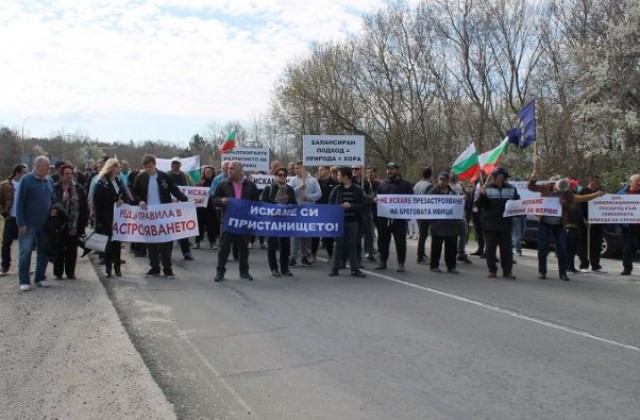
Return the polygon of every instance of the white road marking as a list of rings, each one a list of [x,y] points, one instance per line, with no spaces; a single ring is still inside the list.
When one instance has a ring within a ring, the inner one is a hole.
[[[418,289],[452,299],[458,301],[474,305],[500,313],[511,316],[515,318],[532,322],[548,327],[601,342],[619,347],[636,352],[640,353],[640,348],[636,346],[612,340],[581,330],[530,316],[497,306],[468,298],[429,287],[419,285],[391,277],[380,273],[362,270],[368,274],[393,282]]]

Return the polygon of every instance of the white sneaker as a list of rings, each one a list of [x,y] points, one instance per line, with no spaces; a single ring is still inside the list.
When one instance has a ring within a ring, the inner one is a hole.
[[[598,269],[594,269],[591,271],[595,272],[600,273],[608,273],[608,271],[602,267]]]
[[[587,268],[580,268],[579,271],[583,273],[585,273],[589,272],[589,269]],[[594,271],[596,271],[595,269]]]
[[[49,282],[46,280],[44,280],[39,282],[38,281],[37,286],[40,287],[45,288],[49,288],[50,286]]]
[[[28,284],[22,284],[20,285],[20,289],[21,293],[23,291],[29,291],[30,289],[30,285]]]

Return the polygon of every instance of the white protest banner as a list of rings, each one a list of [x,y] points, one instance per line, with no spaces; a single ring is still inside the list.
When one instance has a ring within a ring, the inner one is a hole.
[[[509,181],[509,185],[510,184],[516,187],[521,200],[533,199],[540,197],[540,193],[528,190],[528,186],[529,182],[527,181]],[[541,185],[556,182],[554,181],[538,181],[535,185]]]
[[[145,211],[139,207],[125,204],[114,208],[113,240],[128,242],[153,243],[161,243],[199,235],[195,204],[191,202],[180,202],[167,204],[149,205]]]
[[[303,138],[303,164],[306,166],[332,166],[339,165],[350,166],[354,164],[364,164],[365,148],[365,140],[364,136],[342,135],[305,135]]]
[[[182,193],[186,195],[190,201],[195,203],[196,207],[206,207],[208,202],[210,189],[209,187],[200,187],[182,186],[178,186]]]
[[[545,216],[553,216],[560,217],[562,214],[562,207],[558,197],[546,197],[542,198],[538,198],[519,200],[509,200],[506,202],[505,209],[503,213],[503,217],[509,217],[522,215]]]
[[[640,223],[640,195],[621,195],[608,194],[588,202],[589,218],[589,223],[600,224],[615,224]]]
[[[229,152],[222,154],[222,160],[236,160],[242,163],[244,171],[250,171],[257,172],[261,171],[268,172],[270,165],[270,151],[266,148],[236,148]]]
[[[462,219],[464,216],[464,208],[465,200],[463,196],[451,195],[389,195],[377,195],[377,213],[379,217],[383,217],[397,219]]]
[[[275,176],[273,175],[261,174],[252,174],[251,179],[259,190],[263,190],[266,186],[272,184],[275,180]]]

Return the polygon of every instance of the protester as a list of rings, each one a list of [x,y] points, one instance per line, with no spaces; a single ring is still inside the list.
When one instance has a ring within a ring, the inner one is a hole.
[[[417,263],[420,264],[425,265],[429,264],[429,259],[426,255],[425,250],[425,245],[428,235],[430,223],[430,219],[418,219],[418,233],[417,256]],[[414,195],[425,195],[433,187],[433,183],[431,182],[432,172],[432,168],[426,167],[421,170],[422,179],[414,185],[413,189]]]
[[[320,199],[315,203],[320,204],[328,204],[330,194],[333,189],[338,183],[336,179],[331,175],[330,166],[320,166],[317,179],[322,194]],[[334,237],[325,237],[321,238],[315,237],[311,239],[311,255],[312,261],[315,261],[320,242],[322,239],[322,245],[331,259],[333,254],[334,241]]]
[[[608,272],[600,264],[603,236],[603,225],[590,223],[587,221],[589,220],[588,203],[581,203],[583,221],[579,254],[580,264],[579,269],[583,272],[588,271],[590,264],[592,272],[604,273]],[[587,187],[582,190],[581,194],[590,194],[604,190],[601,187],[599,175],[590,175],[588,179]]]
[[[88,221],[88,205],[84,187],[74,181],[74,167],[70,164],[64,164],[60,171],[61,177],[59,182],[54,185],[54,202],[53,206],[57,211],[52,228],[54,232],[53,239],[53,272],[56,279],[61,280],[66,273],[67,279],[76,279],[75,272],[79,239],[84,234]]]
[[[375,230],[376,228],[375,223],[377,219],[377,205],[374,200],[380,185],[377,173],[377,169],[373,166],[369,166],[367,169],[367,178],[371,187],[371,193],[365,193],[365,203],[367,208],[365,209],[370,215],[368,222],[368,226],[364,226],[364,249],[367,254],[367,259],[371,262],[376,262],[375,256],[378,252],[375,248]]]
[[[18,228],[16,218],[17,196],[20,184],[20,180],[27,172],[27,166],[23,164],[16,164],[13,169],[11,175],[7,180],[0,182],[0,213],[4,219],[2,239],[1,258],[0,273],[5,274],[9,271],[11,263],[11,246],[14,241],[18,239]]]
[[[477,201],[480,194],[480,187],[484,181],[476,180],[474,187],[472,191],[470,200],[472,203],[472,213],[471,218],[473,225],[475,238],[477,245],[477,249],[469,255],[481,257],[482,258],[486,258],[485,249],[485,233],[482,224],[482,220],[481,213],[477,205]],[[485,179],[486,174],[482,173],[482,179]]]
[[[337,276],[342,265],[344,255],[348,256],[350,264],[351,275],[357,277],[367,277],[360,269],[360,263],[358,259],[356,242],[362,218],[361,213],[366,205],[364,199],[364,192],[359,186],[352,182],[352,170],[347,167],[342,167],[338,169],[338,175],[337,180],[339,183],[331,192],[329,199],[329,204],[342,206],[344,210],[344,226],[343,235],[336,238],[336,245],[335,252],[332,259],[332,268],[328,276]]]
[[[290,237],[273,237],[268,237],[268,260],[272,275],[276,277],[293,275],[289,269]],[[260,200],[266,202],[284,205],[295,205],[296,201],[295,192],[292,187],[288,185],[286,180],[287,174],[286,168],[279,168],[274,171],[275,181],[263,189]],[[278,260],[276,255],[279,249],[280,272],[278,269]]]
[[[440,273],[441,269],[439,268],[440,258],[442,254],[442,249],[444,244],[444,258],[447,271],[452,274],[460,274],[456,267],[457,227],[457,219],[432,219],[430,226],[432,238],[431,243],[431,255],[430,268],[432,272]],[[442,172],[438,174],[436,184],[427,193],[431,195],[459,195],[451,189],[449,172]]]
[[[582,203],[573,202],[567,206],[567,213],[566,222],[564,226],[567,233],[567,273],[571,275],[579,274],[582,272],[575,268],[575,258],[578,252],[582,240],[581,236],[583,225],[583,214]],[[573,179],[568,179],[571,191],[574,195],[582,191],[582,188],[577,180]]]
[[[364,250],[367,255],[368,260],[372,262],[376,262],[373,241],[374,243],[373,222],[371,208],[376,192],[368,177],[364,177],[362,171],[362,165],[356,164],[351,166],[353,179],[352,182],[363,190],[364,196],[365,204],[360,213],[362,219],[359,228],[360,228],[356,242],[358,260],[361,266],[362,258],[363,240],[364,238]]]
[[[298,205],[313,204],[322,197],[322,192],[319,184],[316,179],[306,172],[302,162],[300,161],[295,163],[294,167],[295,175],[289,182],[295,192]],[[289,265],[294,268],[297,264],[297,256],[301,256],[301,264],[304,266],[310,266],[309,255],[309,248],[310,238],[306,238],[294,237],[292,241],[292,251]]]
[[[549,250],[549,243],[550,235],[553,234],[555,239],[555,249],[558,260],[559,278],[565,281],[569,281],[567,274],[567,238],[566,231],[564,226],[567,222],[568,213],[569,206],[576,202],[585,202],[604,194],[604,192],[597,193],[585,196],[574,196],[570,189],[570,185],[567,179],[561,179],[555,180],[556,177],[552,177],[553,183],[538,185],[536,183],[540,173],[534,169],[529,181],[528,188],[530,191],[539,192],[542,197],[556,197],[559,199],[563,209],[562,216],[542,216],[539,221],[538,228],[538,263],[539,279],[546,279],[547,269],[547,257]]]
[[[194,184],[192,179],[185,172],[181,171],[181,167],[182,163],[179,157],[173,157],[170,162],[170,170],[168,173],[174,182],[178,186],[191,186]],[[182,254],[184,259],[188,261],[192,261],[194,259],[191,253],[190,249],[190,245],[189,238],[182,238],[177,241],[181,249]]]
[[[107,278],[111,277],[113,271],[117,277],[121,277],[121,243],[112,239],[114,217],[113,219],[114,207],[120,205],[128,200],[124,186],[119,176],[120,163],[117,159],[111,158],[104,163],[103,167],[98,175],[98,181],[96,184],[93,199],[95,207],[95,232],[109,237],[108,243],[104,253],[104,273]]]
[[[407,221],[403,219],[396,219],[381,217],[377,217],[378,243],[378,248],[380,255],[380,263],[374,268],[377,270],[383,270],[387,269],[387,261],[389,257],[390,242],[392,235],[395,243],[398,264],[397,269],[398,272],[404,272],[405,268],[407,237]],[[400,170],[400,164],[394,162],[390,162],[386,165],[387,169],[387,178],[380,185],[378,189],[378,194],[413,194],[413,188],[410,183],[402,178]]]
[[[633,260],[637,251],[640,238],[640,224],[622,224],[623,240],[623,254],[622,256],[623,270],[620,274],[624,276],[631,275],[633,268]],[[640,174],[633,174],[629,179],[629,184],[617,192],[618,195],[623,195],[640,194]]]
[[[144,172],[139,173],[136,177],[133,190],[134,197],[142,209],[145,211],[148,205],[168,204],[172,202],[172,196],[185,203],[188,199],[175,184],[171,176],[164,172],[157,169],[155,156],[147,153],[142,160],[142,164],[144,168]],[[171,253],[172,255],[172,241],[158,243],[151,243],[147,244],[147,249],[151,268],[145,275],[145,277],[156,277],[160,275],[160,264],[162,264],[164,277],[172,279],[175,278],[172,268]]]
[[[46,227],[49,217],[57,215],[55,209],[51,209],[53,197],[53,184],[49,176],[50,160],[42,155],[35,158],[33,163],[34,167],[33,171],[24,175],[21,179],[19,188],[17,193],[16,216],[19,235],[19,275],[20,291],[30,291],[30,276],[31,256],[35,244],[37,256],[34,281],[37,286],[46,288],[50,286],[46,276],[46,270],[48,263],[49,239]]]
[[[259,198],[259,192],[255,184],[244,175],[242,169],[242,163],[238,161],[231,161],[228,166],[229,176],[219,184],[214,193],[213,198],[214,203],[217,207],[221,208],[223,212],[221,220],[224,220],[224,209],[230,199],[257,201]],[[253,278],[249,272],[249,264],[248,235],[236,234],[229,232],[223,228],[220,241],[220,248],[218,254],[218,260],[217,271],[214,281],[219,282],[225,280],[226,264],[234,240],[237,244],[238,248],[240,277],[253,282]]]
[[[465,208],[465,217],[461,219],[456,220],[457,238],[458,238],[457,249],[457,261],[463,262],[470,265],[472,262],[469,258],[466,252],[466,247],[469,237],[469,217],[470,219],[473,204],[469,198],[467,193],[463,185],[457,181],[456,177],[453,173],[450,167],[449,172],[449,180],[451,189],[458,195],[464,196],[466,201]]]
[[[489,278],[495,278],[497,273],[496,248],[500,246],[500,261],[504,278],[511,279],[516,279],[512,272],[513,262],[511,234],[512,230],[512,223],[509,217],[503,216],[507,200],[520,200],[516,187],[508,183],[508,172],[503,168],[498,167],[492,171],[489,185],[480,187],[480,193],[477,201],[477,205],[481,213],[481,223],[484,230],[486,245],[486,258]]]
[[[205,233],[206,231],[211,250],[213,249],[220,231],[220,222],[217,217],[210,196],[207,199],[207,203],[206,207],[199,207],[196,209],[199,229],[199,234],[196,240],[195,248],[199,249]],[[196,186],[210,188],[214,178],[214,171],[213,167],[207,165],[202,168],[202,177],[201,182]]]

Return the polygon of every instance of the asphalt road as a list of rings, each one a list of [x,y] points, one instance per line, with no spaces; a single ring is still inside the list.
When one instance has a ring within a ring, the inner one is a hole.
[[[269,273],[265,250],[253,249],[250,262],[255,281],[238,280],[237,263],[229,262],[226,283],[212,283],[218,254],[210,250],[194,250],[195,261],[181,261],[179,249],[174,249],[176,279],[144,279],[148,261],[126,254],[125,278],[105,280],[108,291],[135,344],[180,418],[336,419],[640,419],[640,276],[619,277],[620,261],[604,260],[612,274],[584,274],[572,277],[571,283],[558,280],[554,258],[550,256],[548,280],[537,280],[535,250],[526,250],[513,271],[518,280],[487,279],[485,261],[475,258],[473,265],[459,265],[460,275],[430,273],[427,267],[415,265],[415,241],[411,241],[406,273],[396,273],[392,255],[388,271],[376,272],[368,263],[364,280],[348,276],[328,277],[329,266],[321,261],[308,268],[294,268],[292,278],[272,278]]]

